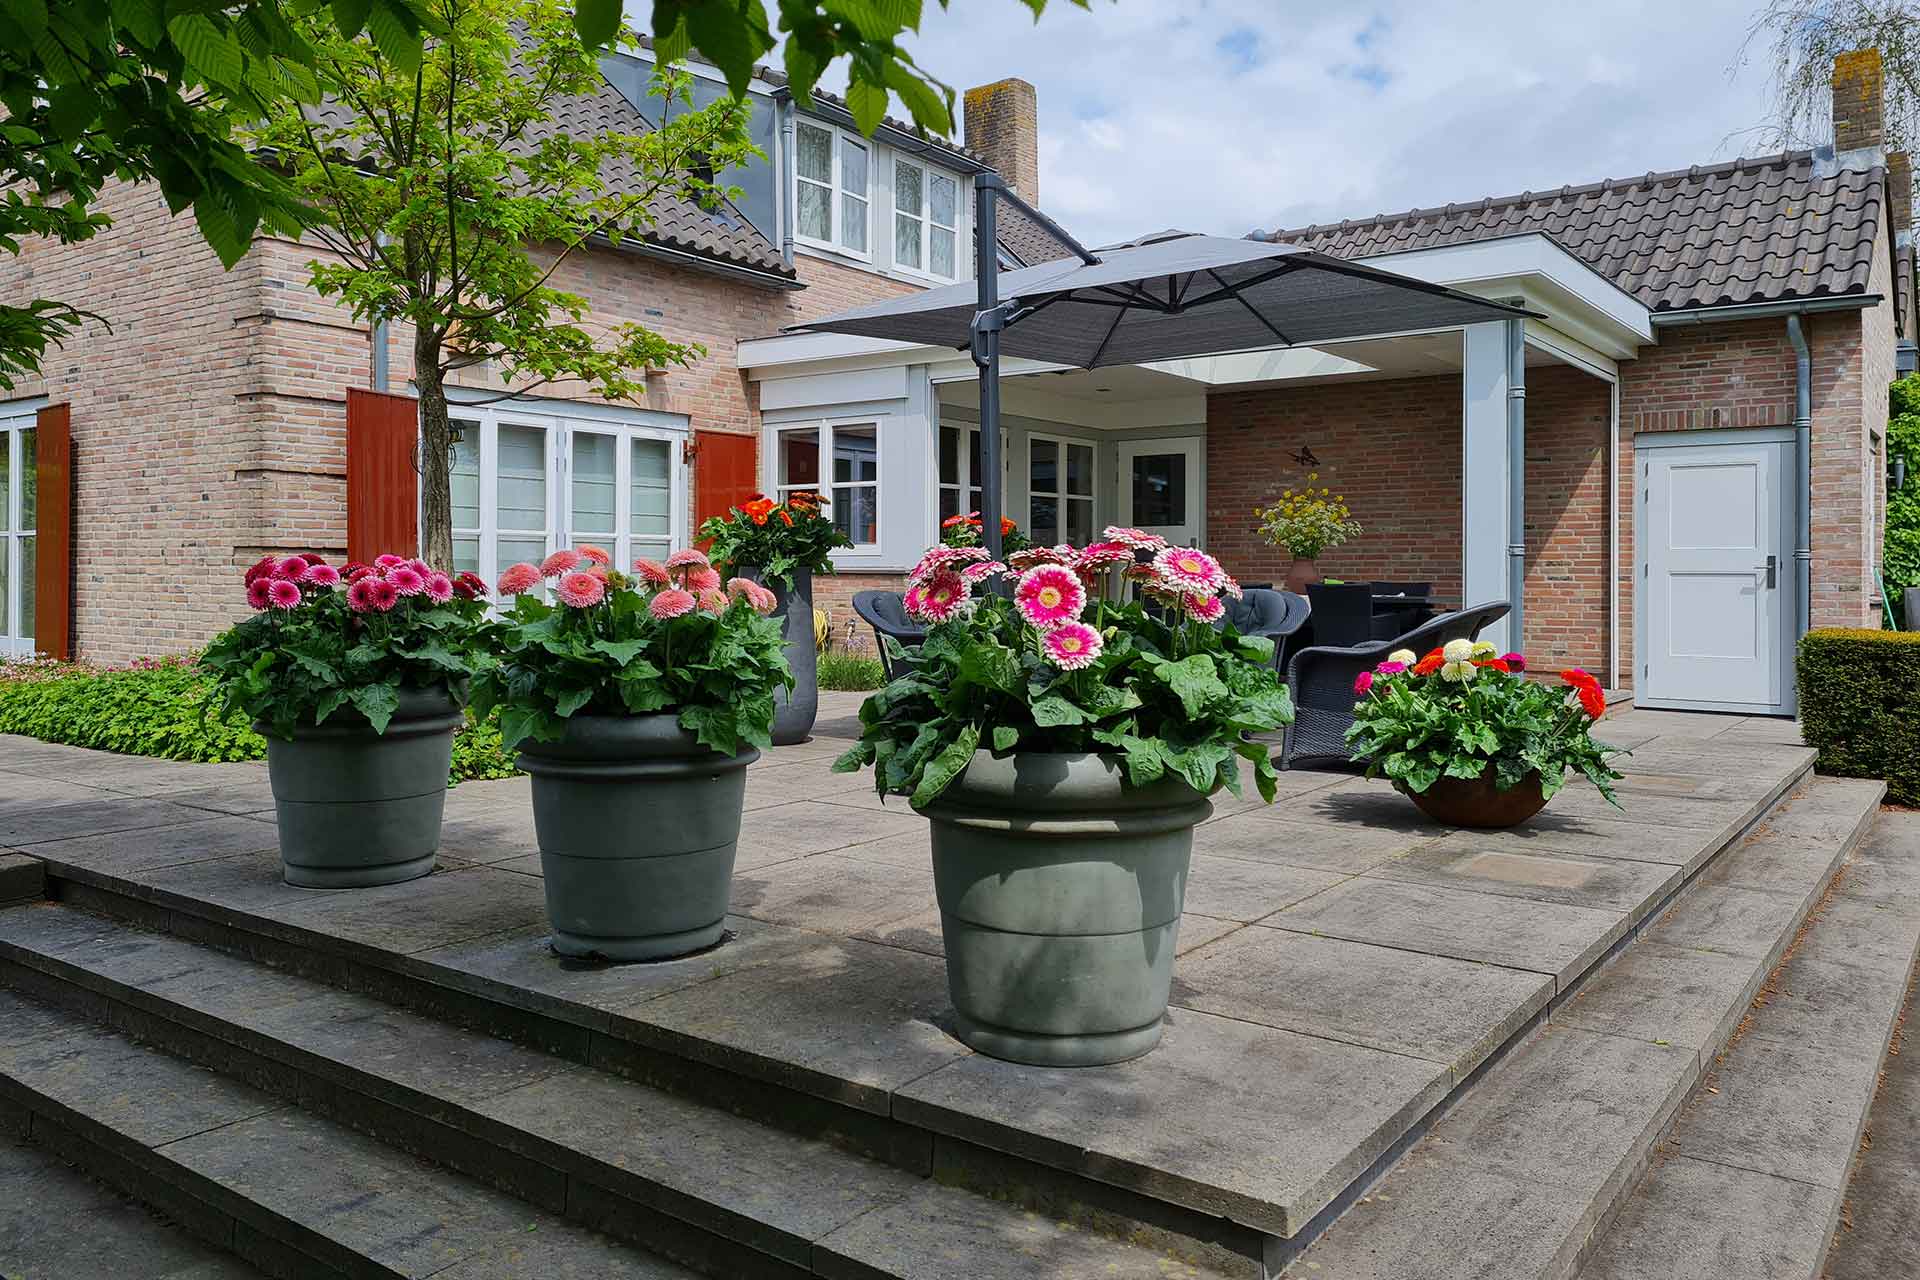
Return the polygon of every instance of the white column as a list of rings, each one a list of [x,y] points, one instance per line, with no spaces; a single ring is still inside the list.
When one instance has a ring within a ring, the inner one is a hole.
[[[1463,374],[1462,439],[1463,451],[1462,518],[1463,608],[1508,597],[1509,497],[1508,424],[1508,367],[1506,326],[1503,320],[1468,326],[1463,332]],[[1483,637],[1504,649],[1510,648],[1508,624],[1504,619],[1483,633]]]

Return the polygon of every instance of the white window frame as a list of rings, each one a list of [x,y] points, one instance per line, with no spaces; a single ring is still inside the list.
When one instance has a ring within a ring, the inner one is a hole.
[[[963,515],[978,508],[978,496],[982,487],[971,483],[971,454],[981,436],[978,424],[961,421],[937,423],[934,462],[934,482],[937,512],[940,497],[951,490],[958,494],[957,513]],[[940,476],[941,452],[945,444],[938,436],[948,430],[959,432],[958,454],[955,469],[960,477],[958,484],[944,482]],[[967,500],[969,494],[976,495],[972,501]],[[982,480],[985,480],[983,456]]]
[[[891,189],[891,202],[894,221],[903,218],[916,221],[920,227],[922,266],[916,267],[902,262],[899,257],[896,226],[890,225],[890,233],[894,233],[892,260],[896,269],[902,273],[944,282],[954,282],[961,278],[962,246],[960,231],[962,215],[962,185],[952,173],[897,155],[893,159],[894,177]],[[921,174],[922,197],[920,213],[916,215],[898,208],[898,170],[902,167],[914,169]],[[931,209],[931,189],[934,177],[944,178],[955,185],[953,224],[940,224],[933,219]],[[951,232],[954,238],[954,273],[943,275],[933,269],[931,259],[932,231],[937,228]]]
[[[1026,483],[1026,519],[1023,523],[1023,532],[1034,537],[1033,501],[1036,496],[1053,498],[1060,503],[1060,516],[1057,531],[1060,540],[1067,540],[1069,523],[1066,518],[1067,502],[1086,502],[1089,507],[1089,529],[1096,537],[1100,526],[1098,516],[1098,504],[1100,489],[1100,450],[1095,442],[1075,437],[1030,432],[1027,437],[1027,455],[1024,479]],[[1057,446],[1057,489],[1048,491],[1035,491],[1032,486],[1033,449],[1036,442],[1048,442]],[[1087,449],[1091,455],[1091,491],[1086,494],[1071,494],[1066,489],[1068,471],[1066,449],[1071,446]]]
[[[448,415],[457,422],[479,422],[480,431],[479,525],[455,527],[453,536],[479,538],[478,574],[492,585],[506,566],[498,561],[498,429],[504,425],[533,427],[545,431],[546,485],[545,529],[508,532],[543,536],[545,554],[576,544],[571,538],[575,517],[572,487],[572,445],[575,434],[611,435],[615,442],[615,534],[590,536],[582,540],[605,546],[617,567],[628,567],[635,557],[631,494],[632,442],[637,439],[662,441],[668,446],[671,490],[668,544],[683,544],[688,535],[688,477],[683,453],[688,431],[682,426],[634,422],[599,414],[531,411],[516,405],[474,406],[451,402]]]
[[[882,477],[885,473],[885,451],[883,421],[881,415],[858,415],[824,419],[774,423],[766,425],[763,443],[764,468],[763,487],[765,492],[780,501],[788,490],[803,488],[820,492],[829,499],[828,516],[837,509],[838,501],[834,491],[839,488],[871,488],[874,494],[874,542],[853,542],[851,547],[841,549],[834,554],[873,554],[879,551],[884,540],[885,518]],[[868,427],[873,431],[875,458],[875,480],[837,484],[833,477],[833,431],[844,427]],[[779,443],[781,434],[800,434],[810,430],[815,432],[820,461],[820,479],[813,484],[782,484],[779,477],[780,458]]]
[[[812,178],[802,177],[799,172],[799,142],[796,134],[794,148],[792,201],[794,237],[797,242],[867,262],[874,259],[873,211],[876,176],[876,147],[871,141],[848,134],[836,126],[808,119],[796,121],[796,129],[816,129],[829,135],[831,155],[831,186]],[[843,183],[843,160],[845,148],[850,146],[859,148],[867,157],[867,184],[865,193],[856,197],[865,204],[865,250],[855,249],[845,243],[844,202],[847,192]],[[823,240],[807,235],[801,230],[799,187],[803,183],[829,190],[830,236]]]
[[[6,487],[0,498],[6,505],[6,530],[0,533],[0,552],[6,572],[5,626],[0,628],[0,655],[29,656],[35,652],[35,636],[19,634],[21,618],[23,543],[28,538],[37,538],[37,518],[35,529],[22,529],[22,497],[25,455],[25,432],[38,429],[37,413],[0,409],[0,447],[7,450],[8,465]]]

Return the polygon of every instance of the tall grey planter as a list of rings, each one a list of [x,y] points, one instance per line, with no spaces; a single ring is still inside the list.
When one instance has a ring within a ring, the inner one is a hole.
[[[271,788],[274,796],[284,879],[290,886],[339,889],[398,883],[428,874],[435,868],[454,734],[464,718],[455,699],[443,689],[401,691],[398,707],[384,734],[376,734],[361,713],[344,704],[319,725],[297,726],[290,741],[265,730]]]
[[[792,745],[803,741],[811,734],[818,712],[817,649],[814,635],[812,577],[811,570],[794,569],[792,588],[767,580],[759,566],[742,566],[740,574],[771,589],[777,601],[773,616],[783,619],[786,658],[795,681],[792,690],[775,689],[775,713],[770,737],[774,745]]]
[[[1161,1038],[1192,844],[1192,828],[1211,813],[1211,803],[1181,780],[1168,778],[1144,788],[1124,788],[1118,762],[1098,755],[1030,753],[997,759],[982,749],[945,793],[922,811],[932,822],[932,855],[951,995],[961,1040],[984,1054],[1017,1062],[1051,1066],[1086,1066],[1126,1061],[1150,1051]]]
[[[634,716],[577,715],[569,719],[561,741],[523,743],[517,762],[532,778],[532,800],[554,950],[562,955],[621,961],[665,959],[709,947],[721,939],[741,821],[747,767],[759,754],[752,747],[730,757],[707,750],[669,714]]]
[[[1920,587],[1906,587],[1903,592],[1904,629],[1910,631],[1920,631]]]

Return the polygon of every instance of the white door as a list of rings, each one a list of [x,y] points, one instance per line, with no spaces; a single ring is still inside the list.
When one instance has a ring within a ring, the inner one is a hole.
[[[1161,535],[1176,545],[1196,545],[1204,534],[1201,474],[1203,440],[1198,437],[1157,441],[1132,441],[1119,445],[1119,523]]]
[[[1792,583],[1789,484],[1794,445],[1788,440],[1738,440],[1703,444],[1661,444],[1640,448],[1644,601],[1641,705],[1768,713],[1788,710]]]

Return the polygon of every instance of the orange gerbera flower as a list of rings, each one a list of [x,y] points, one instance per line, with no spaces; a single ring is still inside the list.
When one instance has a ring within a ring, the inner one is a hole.
[[[777,504],[767,498],[760,498],[745,505],[741,510],[757,525],[765,525],[769,516],[773,511]]]
[[[1017,525],[1012,519],[1003,517],[1001,521],[1001,529],[1003,536],[1009,535],[1016,531]]]
[[[794,527],[794,521],[791,513],[787,509],[782,509],[778,511],[779,516],[788,527]]]
[[[1412,669],[1413,673],[1420,676],[1430,676],[1437,672],[1444,663],[1444,656],[1437,650],[1421,658]]]

